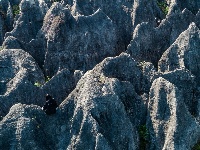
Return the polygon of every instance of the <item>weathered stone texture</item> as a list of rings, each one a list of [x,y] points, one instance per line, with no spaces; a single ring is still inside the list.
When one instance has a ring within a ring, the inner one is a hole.
[[[0,70],[1,68],[0,74],[1,90],[1,95],[0,99],[1,107],[0,111],[1,115],[7,113],[10,107],[14,104],[18,102],[29,104],[42,104],[40,100],[40,95],[38,95],[37,88],[37,87],[33,85],[37,82],[44,83],[44,78],[43,74],[41,70],[35,62],[35,60],[27,53],[22,50],[18,49],[6,49],[0,51]]]
[[[44,20],[44,24],[42,30],[44,34],[47,39],[47,51],[45,57],[45,61],[44,66],[46,74],[50,76],[54,75],[58,71],[65,68],[71,71],[78,70],[86,71],[93,68],[96,64],[103,60],[105,57],[112,56],[116,55],[115,47],[116,43],[116,34],[115,27],[111,20],[99,9],[93,14],[89,16],[81,16],[73,17],[69,10],[65,9],[60,3],[54,3],[53,5],[47,13]]]
[[[151,140],[149,149],[159,149],[157,150],[164,149],[168,150],[171,149],[189,149],[196,143],[200,136],[199,128],[200,128],[199,124],[193,116],[189,112],[183,100],[184,99],[181,90],[168,81],[162,78],[157,78],[153,83],[150,92],[148,111],[149,110],[148,116],[147,125],[149,129]]]
[[[61,0],[54,2],[56,0],[0,0],[0,44],[3,43],[0,52],[0,149],[35,150],[89,150],[136,150],[140,149],[155,150],[191,150],[200,140],[200,51],[200,13],[199,9],[200,5],[198,0],[105,0]],[[55,114],[47,116],[41,107],[45,102],[45,94],[53,95],[59,106]],[[19,14],[13,11],[15,5],[19,5],[20,9]]]

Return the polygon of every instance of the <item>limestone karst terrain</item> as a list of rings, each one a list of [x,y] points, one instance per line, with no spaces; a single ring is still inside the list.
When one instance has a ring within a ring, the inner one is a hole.
[[[0,7],[0,65],[0,150],[198,150],[200,146],[200,0],[194,0],[0,0]],[[42,108],[45,102],[45,97],[47,93],[51,94],[56,100],[59,105],[56,114],[46,115]]]

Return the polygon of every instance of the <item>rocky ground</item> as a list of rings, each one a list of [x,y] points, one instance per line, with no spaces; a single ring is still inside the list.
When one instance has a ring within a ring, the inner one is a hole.
[[[200,0],[194,0],[60,0],[0,0],[0,43],[1,47],[0,54],[0,150],[7,150],[129,150],[200,150],[200,144],[200,9]],[[56,100],[59,105],[56,114],[47,116],[41,108],[45,102],[45,97],[47,93],[51,94]]]

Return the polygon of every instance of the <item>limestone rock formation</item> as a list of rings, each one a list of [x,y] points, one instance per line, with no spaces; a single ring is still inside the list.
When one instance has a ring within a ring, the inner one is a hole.
[[[200,55],[200,6],[199,1],[195,0],[102,0],[0,0],[0,50],[0,149],[33,150],[75,150],[140,150],[196,150],[200,145],[200,65],[199,61]],[[46,94],[53,96],[59,106],[54,115],[48,115],[42,110]]]
[[[189,112],[183,100],[182,91],[168,81],[160,77],[153,82],[149,95],[150,95],[149,102],[148,111],[149,109],[147,124],[149,127],[150,138],[151,140],[149,149],[176,149],[191,149],[192,147],[197,141],[200,137],[200,125],[196,120]]]
[[[1,45],[4,39],[4,36],[6,32],[11,31],[12,27],[13,19],[10,3],[7,1],[0,1],[0,43]]]
[[[0,7],[1,23],[1,27],[2,25],[0,32],[1,35],[0,44],[2,44],[4,37],[6,32],[9,32],[13,30],[13,25],[14,27],[15,20],[18,16],[19,10],[19,4],[21,0],[1,0],[0,3]]]
[[[1,16],[2,15],[5,22],[5,32],[11,31],[13,28],[13,26],[12,26],[14,22],[13,7],[14,6],[10,3],[11,2],[7,0],[3,0],[0,2],[1,10],[0,8],[1,12]]]
[[[132,15],[133,19],[133,26],[134,28],[139,24],[143,22],[149,22],[151,25],[156,26],[157,23],[156,22],[157,20],[155,18],[161,19],[160,20],[164,18],[164,15],[158,6],[155,0],[136,0],[134,3]]]
[[[47,13],[44,20],[44,24],[42,28],[42,31],[47,40],[47,51],[45,57],[44,68],[47,75],[52,76],[58,71],[62,69],[66,68],[73,72],[75,70],[79,70],[86,71],[93,68],[94,66],[108,56],[113,56],[117,54],[114,48],[116,44],[116,34],[115,27],[111,20],[100,10],[89,16],[81,16],[73,17],[68,9],[63,8],[63,6],[59,3],[54,3]]]
[[[187,0],[189,1],[180,0],[175,1],[178,3],[176,4],[180,6],[179,7],[183,9],[186,8],[195,14],[199,11],[200,6],[200,2],[199,1]]]
[[[198,28],[199,27],[200,29],[200,9],[196,15],[196,19],[195,22]]]
[[[4,141],[0,140],[0,148],[4,147],[9,148],[11,147],[16,148],[26,149],[34,146],[38,149],[48,149],[48,145],[53,149],[99,149],[103,148],[110,149],[130,149],[135,150],[138,146],[138,134],[136,129],[139,125],[142,116],[140,112],[144,111],[142,105],[142,100],[134,90],[134,81],[129,81],[131,77],[137,80],[139,77],[139,69],[137,72],[137,64],[128,54],[123,54],[118,57],[105,59],[102,63],[98,64],[93,70],[89,71],[81,78],[76,87],[60,105],[55,115],[49,116],[44,115],[40,107],[29,105],[18,104],[13,106],[8,114],[0,123],[0,127],[1,139],[7,135]],[[109,74],[109,68],[114,65],[117,68],[112,68],[113,70],[117,69],[113,73]],[[128,69],[124,69],[121,63],[128,63]],[[35,138],[37,134],[39,134],[40,140]],[[134,69],[136,73],[130,74]],[[127,78],[121,78],[126,76],[127,73]],[[25,143],[25,139],[29,141]],[[12,127],[8,127],[12,124]]]
[[[22,45],[24,47],[23,49],[29,53],[36,61],[40,67],[41,68],[43,69],[44,67],[45,54],[46,42],[44,39],[45,38],[39,37],[35,39],[33,39],[29,42]]]
[[[0,138],[0,145],[1,149],[36,149],[40,150],[53,149],[50,138],[49,139],[44,131],[44,126],[49,124],[48,123],[45,114],[40,107],[39,107],[35,105],[15,104],[10,110],[10,111],[1,122],[0,125],[0,133],[1,131]]]
[[[18,39],[12,36],[8,36],[4,41],[2,45],[3,48],[6,49],[22,49],[23,47],[23,46],[18,40]]]
[[[45,96],[48,93],[52,95],[56,100],[59,105],[70,93],[75,87],[76,83],[75,82],[76,78],[74,76],[69,70],[65,69],[64,69],[60,71],[50,79],[51,78],[47,77],[46,82],[44,85],[41,85],[41,91]]]
[[[157,64],[162,55],[169,46],[174,42],[181,32],[185,31],[188,27],[191,22],[195,21],[195,16],[191,12],[186,9],[185,9],[181,12],[178,7],[177,10],[175,10],[171,11],[169,15],[160,23],[158,27],[155,28],[151,23],[142,23],[138,25],[135,29],[133,36],[133,38],[127,49],[127,53],[131,54],[135,59],[139,61],[143,61],[152,62],[155,67],[157,68]]]
[[[143,61],[144,62],[139,62],[138,65],[141,69],[142,71],[142,84],[141,82],[142,88],[142,92],[148,94],[151,86],[154,80],[157,78],[162,76],[162,74],[158,72],[157,71],[153,64],[151,62],[147,62]]]
[[[133,29],[132,18],[132,14],[134,2],[134,0],[125,0],[107,1],[103,1],[95,0],[91,1],[85,0],[75,0],[71,7],[73,16],[74,15],[86,15],[84,16],[90,15],[97,11],[99,9],[100,9],[112,20],[116,27],[117,39],[116,51],[120,54],[120,52],[125,51],[125,50],[131,39]]]
[[[4,116],[8,112],[10,107],[14,104],[19,102],[24,104],[36,104],[42,106],[45,102],[45,94],[51,94],[55,99],[59,105],[67,95],[74,89],[75,85],[75,79],[74,75],[67,70],[66,69],[62,70],[55,75],[51,78],[47,77],[45,79],[44,75],[39,67],[33,58],[26,52],[22,50],[18,49],[5,49],[0,52],[0,76],[1,74],[0,83],[0,104],[1,102],[0,111],[0,116]]]
[[[159,61],[159,68],[158,66],[159,71],[163,72],[172,71],[176,69],[186,68],[187,69],[191,71],[191,73],[195,75],[198,82],[199,76],[199,59],[198,59],[200,55],[199,51],[200,43],[200,32],[198,28],[194,23],[192,23],[187,30],[180,34],[180,35],[176,40],[164,53]]]
[[[4,35],[5,34],[4,27],[5,22],[1,13],[0,18],[0,43],[3,43]]]
[[[197,85],[195,76],[188,70],[186,69],[178,69],[176,70],[164,73],[160,76],[162,77],[168,81],[176,86],[179,90],[183,91],[182,96],[183,94],[183,100],[188,110],[192,115],[196,116],[198,112],[198,105],[199,101],[197,97]]]
[[[38,32],[41,28],[43,24],[43,20],[46,13],[49,8],[49,0],[47,4],[46,1],[42,0],[18,0],[10,2],[12,10],[10,11],[14,13],[14,23],[10,26],[13,26],[11,30],[7,30],[2,33],[3,37],[5,35],[4,39],[5,39],[4,43],[7,42],[6,40],[10,39],[9,36],[16,38],[19,43],[20,43],[20,47],[21,48],[32,55],[32,56],[37,62],[41,68],[43,68],[42,67],[44,63],[44,58],[45,52],[43,48],[44,42],[43,40],[39,39],[35,39],[37,36]],[[19,47],[12,44],[11,48],[16,49],[18,49]],[[6,2],[2,1],[2,5],[3,9],[6,5]],[[8,26],[5,20],[4,26]]]
[[[0,51],[0,84],[1,82],[0,91],[0,104],[1,102],[0,110],[0,114],[6,114],[11,106],[16,103],[19,102],[29,104],[42,104],[39,97],[41,96],[37,94],[37,87],[33,85],[37,82],[44,83],[44,77],[42,72],[33,58],[27,53],[22,50],[18,49],[6,49]]]
[[[37,33],[41,28],[43,23],[43,19],[48,9],[47,4],[42,0],[32,0],[26,1],[28,0],[22,0],[20,3],[19,8],[20,6],[20,14],[15,24],[14,28],[11,32],[7,33],[6,33],[5,37],[9,36],[13,36],[17,38],[20,42],[25,43],[27,43],[33,39],[36,38]]]

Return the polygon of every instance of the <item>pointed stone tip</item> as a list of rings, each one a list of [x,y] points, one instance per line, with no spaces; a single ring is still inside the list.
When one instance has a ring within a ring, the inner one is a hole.
[[[180,7],[176,4],[172,4],[169,8],[168,16],[169,15],[170,16],[174,14],[179,13],[181,12]]]
[[[108,17],[107,16],[100,8],[99,8],[95,13],[90,16],[92,16],[99,15]]]
[[[199,31],[199,29],[193,21],[192,23],[190,23],[188,30]]]
[[[200,15],[200,8],[199,10],[196,15],[196,16]]]
[[[191,11],[186,8],[182,10],[182,14],[185,14],[193,16],[194,15]]]

